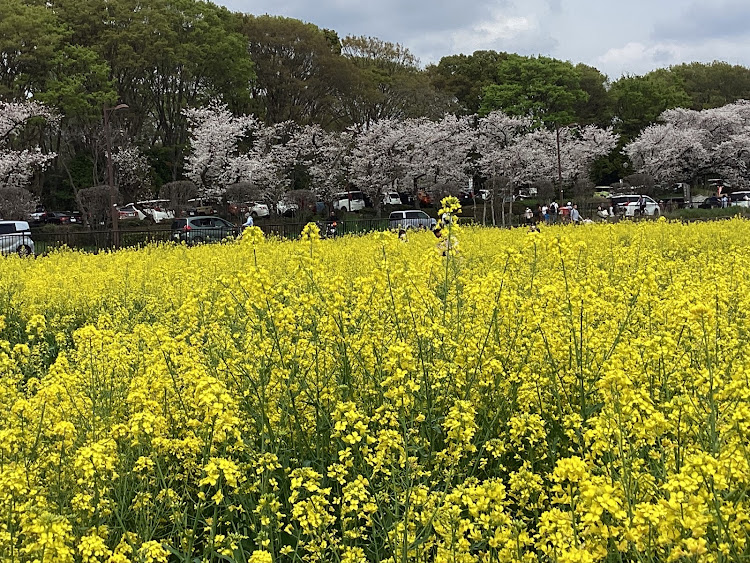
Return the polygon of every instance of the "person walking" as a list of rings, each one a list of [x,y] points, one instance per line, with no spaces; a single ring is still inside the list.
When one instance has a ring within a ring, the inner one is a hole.
[[[644,216],[646,211],[646,200],[644,196],[640,194],[639,198],[638,203],[639,216]]]
[[[251,213],[247,213],[246,221],[242,224],[242,228],[243,230],[249,227],[255,226],[254,225],[254,221],[253,217]]]
[[[559,206],[555,200],[553,200],[550,204],[549,208],[550,222],[552,223],[556,223],[559,210]]]

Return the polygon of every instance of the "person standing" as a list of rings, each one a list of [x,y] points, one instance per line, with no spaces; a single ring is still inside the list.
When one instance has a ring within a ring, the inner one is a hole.
[[[581,221],[581,216],[578,210],[577,205],[578,204],[574,204],[571,209],[570,212],[570,219],[573,224],[579,224]]]
[[[533,223],[533,212],[530,207],[526,207],[524,214],[525,221],[527,225],[529,225]]]
[[[549,208],[550,223],[556,223],[557,221],[557,217],[559,209],[558,203],[554,200],[550,203]]]

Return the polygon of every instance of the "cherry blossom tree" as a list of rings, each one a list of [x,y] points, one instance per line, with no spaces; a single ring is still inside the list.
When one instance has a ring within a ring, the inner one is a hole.
[[[356,133],[351,158],[351,179],[354,184],[379,207],[384,192],[395,189],[397,182],[405,176],[408,145],[405,141],[407,127],[403,121],[392,119],[385,119],[368,124],[367,128]]]
[[[299,158],[300,147],[294,141],[301,127],[291,121],[264,126],[253,116],[233,116],[225,105],[213,104],[205,108],[185,110],[190,128],[191,149],[186,159],[186,176],[198,186],[199,196],[221,196],[228,186],[247,182],[257,187],[267,202],[274,206],[291,186],[293,169]]]
[[[655,180],[666,183],[686,181],[692,184],[707,174],[713,174],[742,181],[750,181],[750,102],[743,100],[717,108],[698,111],[680,108],[665,111],[660,116],[661,123],[649,127],[623,149],[636,170],[653,176]]]
[[[405,120],[404,125],[404,135],[401,141],[404,155],[404,173],[406,181],[411,183],[416,191],[420,181],[426,182],[427,187],[439,185],[452,185],[457,188],[468,183],[468,179],[471,175],[469,156],[475,144],[475,133],[472,125],[473,117],[459,117],[452,115],[445,115],[441,121],[435,121],[424,118]]]
[[[186,109],[184,113],[189,125],[191,150],[186,157],[185,176],[197,185],[200,196],[218,196],[226,186],[241,180],[246,180],[258,167],[253,154],[249,159],[239,153],[239,145],[241,140],[260,129],[260,122],[252,115],[234,116],[224,104],[213,103],[206,107]]]
[[[145,155],[134,144],[120,149],[111,156],[117,177],[117,188],[126,193],[127,197],[137,199],[141,196],[147,196],[150,194],[151,180],[151,168]]]
[[[517,175],[514,171],[519,165],[518,159],[524,152],[513,152],[512,147],[533,130],[533,122],[529,118],[510,116],[500,111],[493,111],[479,121],[477,125],[476,138],[476,149],[479,155],[475,165],[475,172],[491,180],[487,185],[490,192],[490,210],[493,224],[496,224],[495,213],[495,197],[499,192],[501,186],[506,188],[503,192],[503,202],[507,199],[511,209],[512,178]],[[487,203],[486,197],[483,208],[483,221],[486,221]],[[501,209],[501,221],[505,224],[505,210],[502,204]]]
[[[342,132],[327,132],[317,125],[310,125],[301,129],[292,141],[297,148],[297,164],[305,167],[311,179],[312,187],[317,197],[326,202],[330,202],[334,193],[341,191],[347,187],[350,175],[350,157],[354,141],[354,130],[349,130]]]
[[[284,199],[284,194],[289,191],[293,181],[292,172],[299,159],[299,148],[294,141],[301,128],[291,120],[263,128],[258,131],[252,150],[246,157],[249,169],[255,163],[253,170],[254,175],[253,180],[256,184],[262,187],[262,191],[267,202],[276,208],[276,204]]]
[[[650,175],[657,182],[669,183],[686,180],[692,184],[698,176],[712,169],[712,158],[707,146],[705,132],[695,128],[681,128],[671,123],[650,125],[633,141],[627,144],[624,149],[636,171]]]
[[[501,184],[507,187],[504,199],[510,201],[514,186],[533,183],[540,180],[561,181],[563,185],[569,185],[587,176],[593,163],[598,157],[608,154],[616,145],[618,137],[610,128],[604,129],[591,125],[583,127],[574,126],[551,129],[536,126],[527,118],[509,116],[497,111],[489,114],[478,122],[477,149],[481,156],[478,160],[478,169],[485,177],[492,178],[491,189],[499,184],[500,177],[506,180]]]
[[[13,147],[23,129],[32,118],[42,118],[55,126],[58,122],[58,116],[51,110],[42,104],[32,101],[25,102],[0,102],[0,189],[10,189],[27,188],[32,176],[36,170],[44,168],[56,155],[52,153],[44,154],[38,146],[29,148]],[[33,200],[29,200],[27,213],[33,209]]]

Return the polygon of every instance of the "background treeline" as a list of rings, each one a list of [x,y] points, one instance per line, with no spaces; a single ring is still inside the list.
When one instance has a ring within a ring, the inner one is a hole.
[[[592,180],[599,184],[612,182],[629,173],[627,160],[620,149],[669,107],[708,109],[750,97],[750,69],[719,62],[684,64],[638,76],[627,76],[611,81],[594,67],[546,58],[487,51],[448,56],[424,69],[406,47],[371,37],[340,37],[337,32],[289,18],[240,14],[212,4],[190,0],[152,0],[147,3],[134,0],[6,0],[0,4],[0,101],[20,101],[32,98],[57,108],[63,118],[53,133],[42,127],[27,127],[14,144],[31,140],[57,156],[51,166],[36,178],[31,190],[49,206],[75,208],[74,191],[106,183],[106,142],[102,120],[103,108],[125,103],[129,109],[112,113],[113,145],[120,149],[134,143],[148,158],[153,193],[164,183],[181,179],[189,135],[183,109],[220,101],[236,114],[253,113],[268,125],[291,120],[301,124],[317,124],[329,131],[367,125],[377,120],[416,117],[441,118],[446,112],[484,115],[498,108],[511,115],[529,116],[553,128],[574,123],[613,126],[621,145],[594,165]]]

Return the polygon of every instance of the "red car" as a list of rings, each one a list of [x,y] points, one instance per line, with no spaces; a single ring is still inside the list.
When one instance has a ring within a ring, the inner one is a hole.
[[[40,217],[40,221],[44,223],[59,224],[70,224],[70,215],[66,213],[62,212],[46,212]]]

